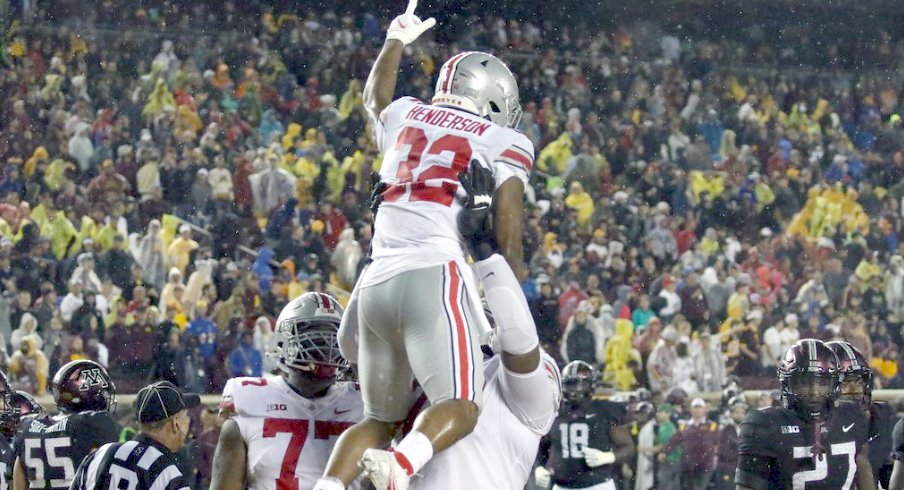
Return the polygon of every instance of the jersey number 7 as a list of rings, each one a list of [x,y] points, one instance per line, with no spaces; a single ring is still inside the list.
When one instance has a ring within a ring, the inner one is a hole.
[[[279,476],[277,480],[277,490],[299,490],[299,482],[296,476],[296,470],[301,453],[309,433],[309,420],[299,419],[265,418],[263,426],[263,438],[275,437],[279,433],[289,433],[291,437],[286,449],[283,459]],[[314,421],[314,439],[328,439],[332,436],[338,436],[355,423],[349,422],[323,421]]]
[[[402,129],[397,139],[394,150],[398,152],[405,146],[409,147],[406,158],[399,161],[396,176],[398,183],[391,185],[383,194],[383,202],[394,202],[402,200],[409,189],[408,201],[428,201],[451,207],[457,187],[457,174],[466,170],[471,159],[472,151],[470,144],[466,138],[451,134],[443,135],[428,146],[427,136],[422,129],[408,126]],[[421,169],[425,148],[427,157],[449,152],[454,155],[450,166],[445,166],[434,158],[426,168]],[[443,180],[440,185],[428,186],[426,180]]]

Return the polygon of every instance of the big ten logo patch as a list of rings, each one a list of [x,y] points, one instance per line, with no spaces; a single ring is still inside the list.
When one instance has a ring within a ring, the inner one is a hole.
[[[285,404],[280,404],[270,403],[272,404],[267,404],[266,409],[268,412],[271,411],[286,411],[287,409],[287,405]]]

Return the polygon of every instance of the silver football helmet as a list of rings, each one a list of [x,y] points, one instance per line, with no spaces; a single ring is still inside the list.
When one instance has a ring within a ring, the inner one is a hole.
[[[321,378],[334,378],[339,369],[345,366],[345,361],[340,354],[337,338],[337,334],[343,312],[343,308],[334,297],[324,293],[309,292],[301,295],[288,303],[282,310],[277,320],[275,336],[276,341],[275,352],[281,370],[294,369],[309,372]]]
[[[448,105],[461,108],[475,113],[505,127],[514,128],[519,124],[522,114],[517,83],[512,73],[504,63],[493,55],[482,52],[464,52],[453,56],[441,66],[432,103],[440,105]]]

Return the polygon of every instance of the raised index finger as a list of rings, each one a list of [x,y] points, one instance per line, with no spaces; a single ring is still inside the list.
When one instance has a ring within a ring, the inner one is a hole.
[[[413,15],[415,10],[417,6],[417,0],[409,0],[405,13],[407,15]]]

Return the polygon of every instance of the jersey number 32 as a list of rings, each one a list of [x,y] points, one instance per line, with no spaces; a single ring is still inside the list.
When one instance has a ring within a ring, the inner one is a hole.
[[[405,127],[399,134],[394,148],[400,157],[396,174],[397,184],[391,185],[383,194],[383,202],[394,202],[403,200],[410,189],[407,201],[428,201],[451,207],[457,187],[457,174],[467,169],[473,152],[467,138],[450,134],[443,135],[431,143],[422,129],[414,127]],[[446,152],[453,154],[451,164],[447,165],[436,157]],[[407,145],[408,151],[403,160],[401,151]],[[438,183],[428,186],[427,180],[432,180]]]

